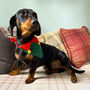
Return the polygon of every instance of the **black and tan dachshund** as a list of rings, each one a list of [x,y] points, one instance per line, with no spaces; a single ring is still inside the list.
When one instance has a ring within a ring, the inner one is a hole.
[[[80,71],[79,71],[72,67],[72,65],[69,59],[63,51],[61,51],[55,47],[53,46],[42,43],[37,43],[39,42],[37,38],[35,36],[35,35],[39,36],[41,34],[41,30],[40,26],[36,12],[32,11],[34,10],[28,9],[22,9],[18,11],[15,15],[11,17],[10,22],[9,30],[11,34],[12,37],[13,35],[13,29],[15,25],[17,27],[16,40],[14,40],[16,44],[15,55],[16,59],[17,59],[13,65],[13,66],[10,73],[8,74],[11,75],[17,75],[22,68],[23,68],[25,64],[29,66],[30,70],[29,69],[29,74],[25,82],[28,84],[29,83],[33,82],[35,80],[34,77],[36,69],[41,66],[44,65],[45,69],[48,74],[61,72],[66,70],[69,74],[70,72],[71,77],[71,81],[74,83],[78,82],[77,81],[77,78],[75,74],[76,73],[80,73],[78,74],[85,72],[84,70]],[[29,47],[29,49],[31,50],[27,50],[28,47]],[[33,54],[30,52],[34,52],[34,54]],[[34,42],[30,44],[29,43],[31,42]],[[31,40],[35,39],[34,41]],[[29,44],[27,45],[27,42]],[[28,45],[31,45],[29,46]],[[22,47],[24,48],[21,48]]]

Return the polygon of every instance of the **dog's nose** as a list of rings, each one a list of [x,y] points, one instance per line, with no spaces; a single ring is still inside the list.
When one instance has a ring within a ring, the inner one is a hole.
[[[38,21],[36,20],[34,21],[32,21],[32,25],[37,25],[38,23]]]

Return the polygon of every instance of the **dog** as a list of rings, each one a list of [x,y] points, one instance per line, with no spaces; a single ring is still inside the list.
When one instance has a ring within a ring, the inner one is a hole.
[[[16,25],[17,28],[16,39],[14,39],[12,38],[12,41],[15,42],[16,46],[15,51],[15,56],[17,60],[15,61],[9,74],[10,75],[17,75],[21,69],[25,66],[25,63],[30,68],[28,76],[25,82],[26,84],[31,83],[36,79],[34,77],[36,69],[41,66],[44,66],[47,74],[57,73],[61,72],[66,71],[71,75],[71,80],[74,84],[75,83],[77,82],[77,78],[75,74],[75,73],[79,73],[80,74],[86,72],[83,70],[80,71],[76,69],[72,66],[72,64],[69,59],[64,52],[60,50],[53,46],[39,42],[35,35],[39,36],[41,33],[41,29],[36,12],[31,9],[20,9],[15,15],[11,17],[10,22],[9,29],[8,29],[11,34],[11,36],[13,36],[13,29]],[[34,53],[34,54],[31,53],[35,52]]]

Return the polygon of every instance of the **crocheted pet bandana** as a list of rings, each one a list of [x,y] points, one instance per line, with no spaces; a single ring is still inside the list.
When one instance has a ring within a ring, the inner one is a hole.
[[[33,41],[31,41],[20,46],[18,44],[17,40],[13,38],[9,38],[11,39],[11,42],[16,42],[17,47],[19,48],[26,53],[34,56],[38,56],[39,58],[43,58],[43,53],[42,48],[38,39],[34,36],[32,40]]]

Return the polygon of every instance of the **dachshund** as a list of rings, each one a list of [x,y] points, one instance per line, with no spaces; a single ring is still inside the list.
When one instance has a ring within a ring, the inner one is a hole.
[[[61,72],[66,71],[71,75],[71,80],[74,84],[75,83],[77,82],[77,78],[75,74],[75,73],[79,73],[80,74],[86,72],[83,70],[80,71],[73,67],[73,66],[69,59],[64,52],[60,50],[53,46],[39,42],[39,40],[35,37],[38,36],[41,34],[41,29],[36,12],[31,9],[20,9],[15,15],[10,18],[10,24],[8,29],[12,37],[13,35],[13,28],[16,27],[17,27],[16,35],[16,39],[12,39],[13,43],[14,41],[16,45],[15,52],[15,54],[16,60],[12,66],[12,68],[9,74],[10,75],[17,75],[22,68],[26,65],[28,65],[29,69],[29,73],[27,78],[25,82],[27,84],[32,83],[35,79],[34,77],[36,69],[41,66],[44,66],[45,69],[47,74],[57,73]]]

